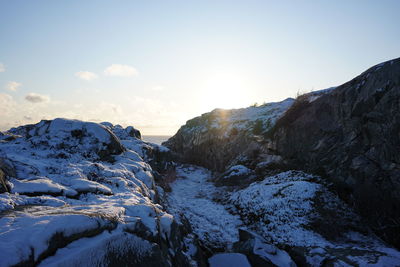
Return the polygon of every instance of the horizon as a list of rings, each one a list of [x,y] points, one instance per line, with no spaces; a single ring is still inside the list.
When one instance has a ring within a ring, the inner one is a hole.
[[[400,7],[400,1],[340,1],[333,3],[302,1],[294,3],[266,1],[234,1],[171,2],[155,1],[150,2],[128,1],[113,2],[103,1],[72,2],[68,1],[4,1],[0,3],[0,33],[6,41],[0,42],[0,130],[6,130],[19,125],[36,123],[41,120],[59,117],[99,122],[106,121],[125,126],[132,125],[145,136],[171,136],[188,120],[217,108],[244,108],[256,103],[281,101],[300,92],[307,92],[341,85],[376,64],[399,57],[400,25],[397,12]]]

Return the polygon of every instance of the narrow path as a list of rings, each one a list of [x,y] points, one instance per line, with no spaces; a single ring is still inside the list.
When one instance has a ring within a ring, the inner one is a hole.
[[[177,180],[170,185],[172,190],[168,195],[169,210],[175,217],[180,218],[183,216],[188,219],[194,232],[207,246],[215,248],[230,248],[231,245],[238,240],[238,228],[243,224],[239,217],[234,215],[230,214],[222,204],[213,201],[213,197],[220,192],[220,188],[215,187],[213,183],[208,180],[211,178],[211,172],[207,169],[195,166],[181,165],[176,169],[177,173]]]

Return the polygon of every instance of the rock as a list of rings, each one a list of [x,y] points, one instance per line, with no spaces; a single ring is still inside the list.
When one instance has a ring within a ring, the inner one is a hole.
[[[188,121],[179,130],[175,135],[163,144],[181,156],[180,158],[183,162],[200,165],[216,171],[223,172],[232,160],[240,156],[247,157],[251,159],[257,158],[261,148],[259,141],[263,138],[259,138],[270,129],[278,118],[290,107],[294,100],[289,98],[281,102],[264,104],[258,107],[250,107],[241,109],[227,110],[217,109]]]
[[[9,190],[7,184],[6,176],[2,169],[0,169],[0,193],[8,192]]]
[[[51,121],[42,121],[38,124],[22,126],[10,130],[17,138],[6,142],[0,141],[0,155],[7,155],[7,159],[0,158],[0,184],[6,183],[9,188],[8,192],[0,192],[0,252],[8,257],[0,257],[0,266],[114,266],[192,266],[199,262],[199,266],[204,266],[205,260],[201,253],[195,237],[180,224],[157,203],[157,191],[151,166],[144,160],[148,144],[139,139],[133,127],[125,129],[117,125],[108,124],[104,125],[95,123],[62,119],[56,119]]]
[[[400,200],[400,155],[398,151],[400,144],[400,59],[396,59],[378,65],[371,68],[352,80],[323,95],[312,102],[305,96],[299,97],[293,105],[277,123],[270,133],[269,137],[278,154],[283,157],[290,168],[295,168],[322,175],[334,183],[340,196],[356,208],[366,219],[378,235],[395,246],[400,248]]]
[[[245,254],[250,262],[252,267],[272,266],[285,267],[295,267],[296,265],[285,251],[279,249],[275,246],[267,243],[262,237],[256,234],[244,229],[239,229],[239,236],[240,240],[233,245],[233,250],[236,252]]]
[[[289,99],[281,102],[235,110],[222,110],[218,109],[188,121],[165,145],[180,155],[180,161],[201,165],[221,173],[227,171],[227,167],[235,165],[243,165],[255,172],[257,181],[265,176],[288,170],[295,169],[319,175],[333,183],[337,194],[360,213],[377,235],[396,247],[400,248],[400,155],[398,151],[400,144],[400,58],[379,64],[369,69],[357,77],[341,86],[299,96],[295,101]]]
[[[265,177],[264,181],[254,183],[246,188],[233,192],[230,197],[230,201],[234,206],[247,227],[258,234],[243,230],[239,232],[240,242],[234,245],[235,252],[240,252],[246,254],[253,265],[252,260],[258,264],[262,265],[258,256],[248,256],[249,251],[256,246],[260,246],[260,253],[266,257],[274,263],[273,259],[288,259],[285,253],[275,258],[275,251],[280,251],[278,247],[285,250],[296,263],[301,266],[321,266],[325,263],[342,266],[340,262],[361,266],[371,265],[384,266],[397,266],[400,261],[400,253],[381,241],[363,224],[363,220],[347,205],[328,189],[328,185],[322,178],[296,171],[290,171],[271,176]],[[275,264],[280,266],[284,263]]]
[[[231,167],[230,167],[215,180],[215,184],[218,186],[238,186],[238,187],[242,186],[242,187],[247,185],[251,183],[254,179],[255,178],[253,170],[250,169],[242,165],[235,165]]]
[[[86,157],[94,157],[103,160],[113,161],[112,156],[120,154],[124,151],[124,148],[115,134],[103,125],[91,122],[85,122],[77,120],[71,120],[58,118],[51,121],[43,120],[37,124],[21,126],[10,130],[11,133],[21,135],[27,139],[35,146],[40,146],[44,147],[48,146],[57,149],[63,149],[70,153],[85,153]]]
[[[129,127],[124,128],[120,125],[113,125],[112,123],[108,122],[102,122],[101,125],[105,126],[110,130],[120,139],[126,140],[127,139],[130,137],[135,137],[133,138],[141,139],[141,135],[140,131],[136,129],[132,126],[127,126]]]
[[[0,193],[8,192],[10,191],[10,187],[7,181],[9,177],[16,177],[15,169],[10,161],[4,158],[0,158]]]
[[[16,177],[16,173],[15,168],[12,163],[11,161],[6,158],[0,158],[0,169],[2,169],[5,175],[9,177]]]

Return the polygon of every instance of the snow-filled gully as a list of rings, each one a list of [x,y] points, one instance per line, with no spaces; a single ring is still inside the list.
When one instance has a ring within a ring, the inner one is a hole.
[[[233,215],[229,213],[224,205],[213,200],[221,193],[219,188],[210,181],[211,177],[211,172],[207,169],[195,166],[182,165],[176,168],[177,179],[171,185],[171,192],[167,194],[168,210],[177,218],[182,220],[182,215],[189,221],[194,232],[207,247],[222,250],[229,249],[234,242],[239,241],[238,228],[242,227],[243,223],[238,215]]]

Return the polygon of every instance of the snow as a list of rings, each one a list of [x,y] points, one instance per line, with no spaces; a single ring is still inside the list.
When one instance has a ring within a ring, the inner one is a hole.
[[[322,96],[331,92],[338,87],[336,86],[334,87],[332,87],[324,89],[313,91],[309,93],[302,95],[302,97],[306,97],[306,98],[310,103],[316,100]]]
[[[355,262],[360,266],[398,266],[400,262],[400,252],[390,248],[374,236],[356,232],[343,232],[341,238],[337,240],[326,239],[314,230],[310,223],[316,218],[324,219],[316,205],[323,207],[327,210],[332,209],[337,213],[337,224],[342,220],[358,219],[357,217],[338,197],[327,190],[326,185],[318,177],[296,171],[289,171],[267,177],[261,182],[255,182],[248,187],[232,193],[230,200],[249,228],[258,233],[270,243],[279,246],[299,247],[305,250],[307,262],[312,266],[319,266],[328,254],[347,262]],[[335,263],[339,266],[346,266],[346,264],[341,265],[339,261]]]
[[[221,254],[216,254],[211,257],[208,261],[209,261],[210,267],[252,267],[244,254],[236,253],[219,253]]]
[[[258,239],[255,239],[254,250],[253,249],[254,254],[261,256],[263,258],[267,259],[277,266],[282,267],[294,267],[296,266],[290,257],[285,251],[277,249],[275,246],[262,242]]]
[[[0,257],[0,266],[6,266],[16,264],[22,259],[28,259],[33,252],[33,257],[36,261],[42,253],[46,250],[52,237],[57,233],[67,237],[79,233],[96,229],[100,227],[111,227],[111,222],[106,221],[96,217],[85,216],[85,212],[72,209],[68,209],[47,207],[28,207],[22,211],[12,211],[8,213],[0,219],[0,250],[8,257]]]
[[[96,138],[99,142],[108,143],[110,139],[110,133],[105,127],[100,124],[92,122],[85,122],[77,120],[72,120],[66,119],[59,118],[52,120],[48,128],[48,132],[50,135],[57,136],[69,135],[71,131],[76,130],[84,131],[86,130],[88,134]],[[45,132],[39,132],[39,134],[43,134]]]
[[[274,125],[277,119],[282,116],[287,109],[293,104],[294,100],[295,99],[289,98],[285,100],[280,102],[278,102],[265,104],[258,107],[251,107],[239,109],[225,110],[218,109],[211,112],[221,115],[217,116],[213,122],[211,128],[215,128],[224,129],[223,125],[228,125],[225,131],[225,135],[228,135],[233,128],[240,130],[252,129],[252,125],[258,120],[262,120],[264,125]]]
[[[173,222],[174,218],[173,216],[167,213],[160,217],[160,222],[161,230],[166,238],[171,235],[171,226]]]
[[[35,125],[19,127],[9,130],[18,137],[14,140],[0,142],[0,157],[15,170],[15,177],[7,177],[12,192],[0,194],[0,254],[8,257],[0,256],[0,266],[9,266],[33,259],[36,265],[40,263],[44,266],[61,266],[82,265],[91,266],[93,262],[99,265],[104,264],[108,252],[123,255],[129,248],[142,256],[151,250],[154,244],[135,236],[129,229],[136,229],[137,224],[141,224],[155,241],[159,237],[170,240],[171,227],[174,217],[162,210],[161,206],[154,203],[155,187],[151,167],[144,160],[146,153],[152,146],[129,134],[134,128],[127,129],[107,123],[103,125],[95,123],[63,119],[56,119],[52,121],[43,121]],[[126,143],[125,149],[115,150],[111,161],[101,161],[98,152],[110,146],[117,146]],[[54,256],[48,256],[51,242],[61,234],[66,244],[56,249]]]
[[[188,122],[180,129],[185,132],[191,133],[195,132],[199,134],[204,134],[210,131],[216,130],[221,137],[228,138],[234,129],[247,132],[251,131],[257,121],[262,121],[263,131],[266,131],[272,127],[275,123],[291,106],[295,100],[291,98],[289,98],[279,102],[268,103],[260,106],[226,110],[224,109],[216,109],[197,118]],[[196,125],[192,125],[194,121]]]
[[[63,195],[70,196],[74,196],[78,194],[75,190],[66,187],[56,183],[46,178],[39,178],[35,180],[19,180],[12,178],[9,181],[11,185],[11,193],[27,194],[40,194],[42,193]]]
[[[354,231],[344,232],[341,240],[329,240],[309,227],[313,219],[321,217],[315,205],[331,205],[337,211],[338,223],[341,216],[356,217],[339,198],[330,192],[320,178],[300,172],[290,171],[270,176],[245,188],[232,192],[223,187],[216,187],[212,181],[212,173],[206,169],[190,165],[176,165],[177,179],[170,184],[171,192],[163,192],[155,185],[151,167],[146,163],[147,151],[154,149],[166,152],[163,147],[144,142],[132,135],[134,128],[124,129],[120,125],[88,123],[73,120],[57,119],[26,127],[20,127],[10,130],[15,135],[15,140],[4,138],[0,142],[0,158],[15,171],[15,177],[8,177],[11,193],[0,193],[0,266],[9,266],[33,259],[35,265],[48,266],[108,266],[110,254],[119,257],[127,254],[132,255],[138,260],[149,255],[156,244],[132,234],[140,228],[150,240],[171,240],[174,223],[188,220],[194,233],[184,238],[188,250],[181,252],[189,258],[196,254],[195,237],[199,238],[205,247],[222,251],[231,251],[233,243],[239,240],[238,228],[251,229],[267,241],[256,240],[253,252],[279,266],[291,266],[290,255],[278,248],[294,246],[304,249],[308,265],[319,266],[330,254],[339,258],[333,266],[348,266],[350,261],[361,266],[399,266],[400,252],[387,246],[373,235]],[[261,116],[271,121],[279,117],[291,104],[289,100],[279,104],[270,104],[259,107],[232,111],[226,119],[232,120],[232,125],[244,127]],[[209,258],[210,266],[250,266],[245,255],[236,253],[221,253]],[[98,151],[114,144],[125,147],[110,155],[112,160],[104,161],[98,156]],[[239,175],[251,175],[253,171],[242,165],[230,166],[227,172],[228,177]],[[154,202],[156,191],[166,197],[168,212]],[[60,236],[65,243],[50,252],[51,246]],[[177,253],[171,248],[170,255]],[[218,118],[213,122],[220,123]],[[228,194],[228,200],[223,199]]]
[[[167,193],[168,211],[178,218],[186,218],[190,223],[194,233],[207,245],[211,247],[217,247],[224,248],[228,247],[238,240],[238,228],[243,224],[239,216],[230,214],[224,205],[218,203],[213,200],[215,194],[218,194],[218,190],[211,181],[211,173],[206,169],[195,166],[178,166],[176,170],[178,179],[171,184],[171,192]]]
[[[236,192],[231,195],[230,200],[235,206],[243,210],[246,217],[256,216],[260,216],[260,225],[267,236],[267,239],[275,243],[292,245],[294,246],[306,244],[316,246],[327,242],[317,234],[310,234],[310,231],[302,227],[309,222],[308,218],[313,209],[312,204],[312,199],[322,186],[318,184],[307,181],[297,180],[301,177],[296,177],[292,180],[288,181],[291,173],[287,172],[266,179],[260,183],[253,183],[247,188]],[[312,177],[303,177],[306,179]]]
[[[225,178],[229,178],[229,176],[238,176],[247,175],[251,173],[251,170],[246,167],[242,165],[235,165],[231,167],[225,172],[226,174]]]
[[[84,179],[76,179],[73,181],[73,185],[72,183],[71,188],[79,192],[94,192],[92,193],[100,192],[106,194],[112,194],[112,193],[111,189],[106,186],[96,182]]]
[[[141,257],[144,257],[149,254],[152,248],[152,243],[135,236],[129,236],[128,234],[120,232],[116,233],[110,233],[105,230],[102,234],[89,238],[83,238],[71,244],[64,248],[59,249],[55,255],[46,259],[38,265],[41,266],[55,266],[59,267],[80,266],[108,266],[109,260],[108,255],[111,251],[116,257],[122,258],[133,251],[136,255],[133,256],[139,261]]]

